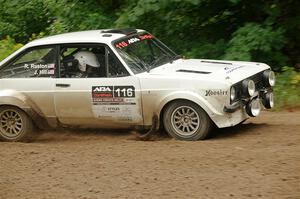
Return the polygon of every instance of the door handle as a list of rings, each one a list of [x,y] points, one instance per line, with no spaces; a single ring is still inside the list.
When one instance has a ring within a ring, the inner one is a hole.
[[[70,87],[70,84],[56,84],[56,87],[62,87],[63,88]]]

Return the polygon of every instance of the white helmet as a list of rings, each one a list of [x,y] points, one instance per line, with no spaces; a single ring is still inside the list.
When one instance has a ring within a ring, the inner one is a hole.
[[[83,72],[87,71],[86,70],[86,66],[88,65],[96,68],[100,67],[100,65],[95,54],[91,52],[87,51],[80,51],[74,54],[74,58],[78,60],[79,64],[79,70]]]

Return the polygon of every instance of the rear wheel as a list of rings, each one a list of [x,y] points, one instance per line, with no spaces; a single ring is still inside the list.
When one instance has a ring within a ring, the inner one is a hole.
[[[4,141],[12,141],[10,142],[19,141],[27,141],[31,139],[33,130],[33,125],[31,120],[24,111],[18,108],[9,106],[2,106],[4,107],[0,107],[0,139]]]
[[[182,140],[193,141],[207,138],[212,125],[210,119],[204,110],[196,104],[189,101],[175,101],[169,105],[164,113],[163,122],[165,128],[169,135],[177,139]]]

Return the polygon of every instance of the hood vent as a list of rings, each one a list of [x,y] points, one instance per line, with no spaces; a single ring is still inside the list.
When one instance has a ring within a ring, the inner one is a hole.
[[[190,70],[180,69],[175,72],[183,72],[192,73],[205,74],[209,74],[212,72],[202,71],[198,71]]]
[[[232,65],[232,63],[224,62],[212,61],[208,61],[202,60],[201,62],[203,63],[207,63],[220,64]]]

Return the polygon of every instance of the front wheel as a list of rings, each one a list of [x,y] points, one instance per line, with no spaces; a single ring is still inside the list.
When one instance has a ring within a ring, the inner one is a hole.
[[[193,141],[207,138],[212,125],[211,121],[207,114],[201,107],[196,104],[189,101],[185,101],[181,100],[182,101],[176,101],[170,104],[166,109],[163,116],[163,120],[164,126],[168,134],[173,137],[180,140]]]
[[[9,106],[2,106],[4,107],[0,107],[0,140],[13,142],[16,141],[27,141],[31,139],[32,138],[33,126],[31,119],[29,118],[25,112],[18,108]]]

